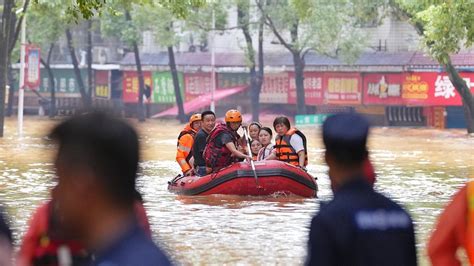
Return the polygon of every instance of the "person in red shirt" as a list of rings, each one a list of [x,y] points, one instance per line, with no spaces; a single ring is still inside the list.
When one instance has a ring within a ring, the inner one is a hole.
[[[469,197],[472,201],[474,194],[474,182],[471,181],[457,192],[451,201],[440,216],[437,225],[430,238],[428,245],[428,254],[433,266],[453,266],[462,265],[461,261],[457,256],[458,249],[463,248],[466,252],[471,266],[474,265],[474,218],[472,206],[470,211],[468,207]]]

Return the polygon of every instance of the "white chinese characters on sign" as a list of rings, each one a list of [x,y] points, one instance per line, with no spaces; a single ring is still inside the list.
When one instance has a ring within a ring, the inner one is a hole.
[[[401,95],[401,88],[400,84],[387,84],[385,80],[385,76],[382,76],[379,82],[377,83],[369,83],[368,86],[368,95],[378,96],[381,100],[382,99],[389,97],[400,97]]]
[[[442,76],[438,75],[436,80],[435,83],[435,91],[434,96],[437,97],[443,97],[446,99],[448,99],[452,97],[455,97],[455,89],[451,82],[450,81],[448,76]],[[471,84],[470,83],[469,79],[466,80],[467,84]]]
[[[444,76],[438,75],[436,80],[435,83],[435,89],[434,96],[437,97],[443,97],[446,99],[448,99],[456,96],[456,93],[455,88],[451,82],[448,76]],[[474,85],[474,83],[471,83],[470,78],[463,78],[466,83],[468,87],[472,88]]]

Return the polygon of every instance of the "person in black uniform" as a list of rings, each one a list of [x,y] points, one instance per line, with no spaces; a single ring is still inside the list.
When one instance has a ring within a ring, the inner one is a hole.
[[[9,225],[7,222],[7,218],[1,205],[0,206],[0,265],[13,265],[12,263],[13,247],[13,241],[12,232],[9,227]]]
[[[390,199],[374,190],[363,175],[363,164],[369,154],[366,145],[369,128],[369,124],[362,116],[355,114],[338,114],[328,118],[323,125],[323,140],[326,148],[325,155],[325,160],[329,168],[329,175],[334,197],[329,203],[321,203],[320,211],[312,220],[309,235],[307,265],[335,265],[339,266],[348,265],[392,265],[397,266],[417,264],[414,230],[412,220],[408,213],[399,205]]]
[[[195,136],[192,151],[193,151],[194,165],[197,175],[202,176],[206,175],[207,173],[205,160],[203,157],[203,152],[206,146],[208,137],[210,132],[214,129],[216,122],[216,116],[214,112],[210,111],[205,111],[201,114],[202,122],[202,127]]]

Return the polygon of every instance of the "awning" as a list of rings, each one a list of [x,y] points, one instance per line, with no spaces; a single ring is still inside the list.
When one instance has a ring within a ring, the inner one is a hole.
[[[208,93],[200,96],[188,102],[184,103],[184,109],[185,113],[190,113],[198,110],[205,107],[210,106],[211,101],[212,93]],[[227,89],[219,89],[215,91],[214,96],[214,101],[216,102],[231,95],[244,91],[249,86],[237,86],[239,87],[234,87]],[[174,107],[159,113],[152,116],[152,118],[157,118],[167,116],[178,116],[178,107],[174,105]]]

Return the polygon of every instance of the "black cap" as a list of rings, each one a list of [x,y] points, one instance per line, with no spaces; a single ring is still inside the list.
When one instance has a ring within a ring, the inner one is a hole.
[[[341,113],[328,117],[323,125],[323,140],[327,152],[333,155],[336,160],[343,163],[350,163],[350,164],[362,162],[367,157],[367,150],[366,146],[369,129],[369,123],[365,118],[357,114]]]

